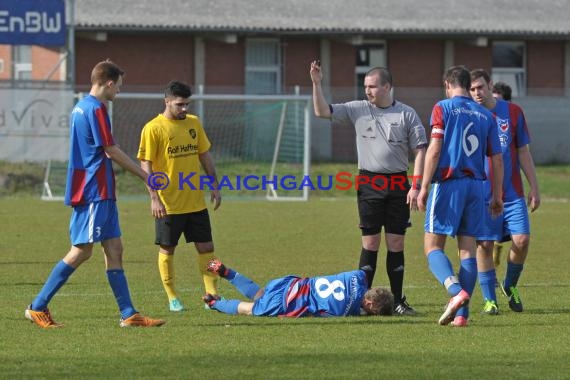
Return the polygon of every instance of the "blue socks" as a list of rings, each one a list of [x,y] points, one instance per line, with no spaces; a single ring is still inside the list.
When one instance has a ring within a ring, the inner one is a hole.
[[[75,270],[75,269],[61,260],[53,269],[40,292],[31,304],[31,309],[37,311],[41,311],[45,309],[52,298],[55,294],[68,279]],[[137,313],[132,304],[126,279],[124,275],[124,270],[108,270],[107,273],[108,280],[112,289],[120,309],[122,318],[125,319]]]
[[[62,260],[56,264],[45,283],[40,292],[33,301],[31,305],[31,309],[37,311],[42,311],[47,308],[47,305],[55,294],[68,279],[75,270],[75,269],[67,264]]]
[[[471,296],[475,287],[478,275],[476,258],[469,258],[461,260],[460,264],[460,268],[458,277],[462,288]],[[469,313],[468,307],[462,306],[457,312],[456,316],[462,316],[468,319]],[[493,280],[493,287],[494,285],[494,278]]]
[[[109,283],[111,287],[120,311],[122,319],[128,318],[137,312],[133,307],[130,295],[126,278],[124,274],[124,270],[120,269],[113,269],[111,270],[107,270],[107,276]]]
[[[445,286],[450,296],[455,296],[460,292],[462,288],[456,280],[452,265],[448,258],[442,250],[434,250],[427,255],[428,265],[430,270],[440,283]]]
[[[523,269],[524,265],[522,264],[517,264],[509,262],[507,264],[507,269],[505,278],[504,283],[504,287],[506,291],[510,291],[508,290],[510,286],[517,286],[519,278]]]
[[[496,279],[496,273],[495,268],[486,272],[479,272],[478,275],[480,285],[482,294],[484,300],[489,300],[497,302],[496,295],[495,287]]]
[[[253,300],[260,287],[253,281],[230,268],[226,268],[228,273],[223,277],[227,280],[243,295],[249,299]],[[238,307],[241,302],[240,300],[226,300],[222,299],[215,302],[212,308],[218,311],[226,314],[237,315],[238,313]]]
[[[240,293],[249,299],[253,300],[255,295],[259,291],[260,287],[254,282],[252,280],[229,268],[227,268],[228,272],[224,278],[230,282]]]
[[[257,284],[247,277],[242,275],[230,268],[227,268],[227,274],[223,277],[227,280],[243,295],[249,299],[253,300],[260,288]],[[240,300],[226,300],[222,299],[215,302],[212,308],[218,311],[226,314],[237,315],[238,313],[238,307],[241,302]]]
[[[217,300],[212,307],[212,308],[218,311],[228,314],[237,315],[238,313],[238,305],[239,305],[241,301],[237,300]]]
[[[233,280],[235,277],[237,273],[237,272],[230,268],[228,268],[226,267],[227,274],[224,276],[222,277],[229,281]]]

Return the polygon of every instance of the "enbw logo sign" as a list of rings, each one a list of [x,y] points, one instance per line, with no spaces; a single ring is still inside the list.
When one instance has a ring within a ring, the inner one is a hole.
[[[0,44],[21,45],[33,45],[31,44],[54,46],[64,46],[66,41],[65,5],[64,0],[46,0],[42,1],[32,0],[15,0],[13,1],[4,1],[0,2]]]

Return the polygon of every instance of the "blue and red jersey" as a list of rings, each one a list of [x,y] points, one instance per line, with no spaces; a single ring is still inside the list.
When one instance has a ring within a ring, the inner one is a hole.
[[[319,317],[342,316],[353,316],[360,315],[361,304],[368,287],[365,273],[359,269],[355,271],[345,272],[333,275],[308,278],[293,278],[284,297],[284,301],[285,313],[281,317],[292,317],[315,316]]]
[[[518,149],[530,143],[530,136],[522,109],[517,105],[503,100],[497,99],[495,108],[491,110],[496,120],[496,128],[498,133],[503,155],[504,170],[503,197],[503,201],[512,201],[525,196],[524,192],[520,170],[520,165],[518,157]],[[486,163],[486,170],[489,179],[492,179],[491,170],[491,165],[488,159]],[[486,190],[489,198],[491,193],[492,183],[488,181]]]
[[[111,123],[105,105],[99,101],[95,96],[89,95],[78,102],[71,113],[70,128],[70,153],[68,167],[65,197],[65,205],[76,206],[103,200],[116,199],[115,192],[115,179],[111,160],[105,154],[104,147],[115,145],[111,131]]]
[[[438,165],[431,182],[440,182],[450,179],[468,177],[481,180],[486,179],[485,164],[485,155],[490,156],[501,152],[496,126],[493,115],[483,107],[467,96],[457,96],[437,102],[433,109],[430,122],[432,129],[430,138],[444,140]]]

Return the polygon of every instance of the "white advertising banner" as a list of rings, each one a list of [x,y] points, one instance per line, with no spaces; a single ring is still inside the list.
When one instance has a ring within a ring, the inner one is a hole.
[[[74,103],[74,96],[72,90],[16,89],[0,89],[0,160],[16,162],[53,160],[62,161],[68,160],[69,142],[69,116]]]

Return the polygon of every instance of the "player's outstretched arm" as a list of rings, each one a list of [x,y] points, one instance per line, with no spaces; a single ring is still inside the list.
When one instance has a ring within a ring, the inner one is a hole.
[[[130,172],[138,177],[143,180],[150,194],[156,194],[155,190],[149,187],[148,182],[147,184],[149,175],[140,167],[125,153],[116,145],[103,147],[107,156],[126,170]]]
[[[530,186],[530,188],[527,199],[527,204],[530,208],[532,212],[536,210],[540,205],[540,195],[538,183],[536,173],[534,161],[528,145],[526,145],[518,149],[518,154],[520,165],[525,176]]]
[[[425,157],[421,188],[417,198],[417,203],[419,211],[426,211],[426,204],[429,191],[429,187],[438,165],[443,144],[442,139],[432,138],[426,152]]]
[[[503,206],[502,195],[503,183],[504,171],[503,164],[502,153],[498,153],[491,157],[491,162],[493,175],[492,184],[492,196],[490,204],[490,211],[493,218],[499,215],[503,212]]]

